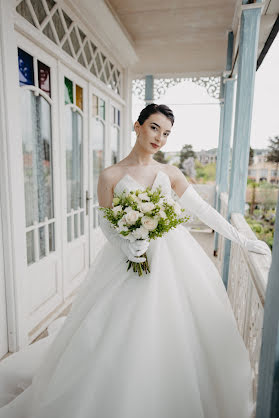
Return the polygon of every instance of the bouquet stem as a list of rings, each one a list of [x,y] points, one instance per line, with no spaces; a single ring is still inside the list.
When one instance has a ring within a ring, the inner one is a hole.
[[[133,268],[134,273],[138,272],[138,276],[142,276],[144,271],[147,275],[147,273],[150,273],[149,265],[147,256],[146,251],[142,256],[146,258],[147,259],[143,262],[139,263],[129,260],[127,260],[128,265],[127,272],[132,266]]]

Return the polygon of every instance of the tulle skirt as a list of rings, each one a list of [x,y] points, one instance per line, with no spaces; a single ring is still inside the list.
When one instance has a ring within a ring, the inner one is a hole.
[[[201,247],[184,226],[180,225],[165,236],[151,241],[147,252],[151,273],[140,277],[130,269],[128,273],[125,256],[122,251],[107,242],[97,256],[82,285],[65,322],[57,334],[35,343],[22,352],[16,353],[4,360],[0,368],[0,382],[3,406],[0,410],[0,418],[215,418],[250,418],[253,406],[251,396],[252,373],[247,350],[239,333],[224,284],[215,266]],[[10,393],[19,384],[12,380],[20,378],[18,370],[29,362],[31,366],[30,375],[20,393]]]

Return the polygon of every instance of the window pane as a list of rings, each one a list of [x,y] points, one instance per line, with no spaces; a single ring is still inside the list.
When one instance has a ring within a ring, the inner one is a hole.
[[[78,106],[82,111],[83,107],[83,90],[80,86],[76,85],[76,106]]]
[[[104,121],[105,119],[105,104],[104,100],[100,99],[100,116]]]
[[[65,104],[68,104],[73,103],[73,85],[72,81],[68,79],[65,76],[64,80],[64,84]]]
[[[56,224],[52,223],[48,225],[49,229],[49,251],[52,252],[50,251],[55,251],[55,225]]]
[[[98,178],[100,173],[103,169],[104,148],[105,140],[105,127],[102,121],[98,120],[94,118],[93,121],[93,129],[91,145],[92,149],[93,157],[93,192],[92,190],[93,198],[93,204],[97,203],[98,199],[97,194],[97,190]]]
[[[40,227],[39,230],[39,242],[40,252],[40,256],[38,257],[42,258],[46,255],[45,244],[45,227]]]
[[[83,163],[82,165],[83,157],[82,130],[82,117],[78,112],[74,112],[70,107],[66,107],[66,170],[67,192],[67,214],[73,209],[75,210],[79,207],[83,207]]]
[[[18,48],[18,58],[19,78],[19,84],[22,85],[34,85],[34,78],[33,61],[33,57],[24,51],[22,49]]]
[[[21,107],[22,123],[23,158],[24,176],[25,198],[26,222],[26,226],[33,225],[34,221],[42,222],[46,216],[49,220],[54,217],[53,186],[52,149],[51,126],[51,109],[49,103],[41,96],[35,96],[30,90],[21,90],[21,96],[22,102]]]
[[[70,242],[71,242],[72,238],[71,227],[71,216],[67,217],[67,241]]]
[[[50,68],[46,65],[38,61],[38,82],[39,88],[45,92],[51,97],[50,78]]]
[[[111,158],[112,164],[114,164],[118,162],[119,146],[120,139],[120,135],[119,128],[115,126],[112,126],[111,131],[111,148],[112,154]]]
[[[93,95],[92,98],[92,116],[97,116],[98,114],[98,97],[95,95]]]
[[[32,231],[30,231],[26,233],[26,239],[27,257],[27,263],[30,264],[34,262],[35,261],[34,244],[34,232]]]

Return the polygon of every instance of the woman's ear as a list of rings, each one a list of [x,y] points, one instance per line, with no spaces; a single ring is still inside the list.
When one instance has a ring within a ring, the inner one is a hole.
[[[139,131],[139,129],[140,125],[138,121],[137,120],[134,124],[134,129],[138,137]]]

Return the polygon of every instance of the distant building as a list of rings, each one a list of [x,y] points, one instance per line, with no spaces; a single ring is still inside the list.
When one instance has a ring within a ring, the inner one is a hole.
[[[212,163],[216,163],[217,159],[217,149],[213,148],[215,149],[206,150],[202,150],[196,153],[197,158],[201,164],[206,165]]]
[[[255,155],[254,154],[253,160],[253,164],[248,166],[248,179],[254,180],[256,182],[266,181],[273,184],[279,184],[279,171],[277,168],[277,164],[273,162],[267,162],[267,156],[268,150],[263,150]]]

